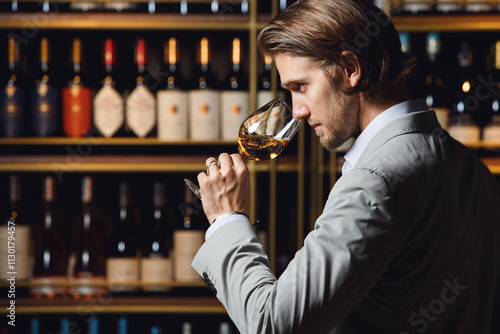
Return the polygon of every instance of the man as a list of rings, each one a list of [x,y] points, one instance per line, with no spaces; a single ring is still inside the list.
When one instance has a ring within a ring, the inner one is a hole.
[[[224,154],[207,160],[207,172],[198,174],[204,210],[211,225],[207,232],[206,241],[193,261],[193,266],[205,280],[222,303],[241,333],[436,333],[500,333],[500,191],[496,180],[476,156],[441,129],[434,113],[420,100],[413,100],[403,83],[413,69],[412,62],[401,53],[398,34],[385,14],[363,0],[300,0],[278,16],[260,33],[258,43],[262,52],[273,56],[284,87],[291,91],[294,117],[309,122],[325,148],[334,149],[351,137],[357,138],[347,154],[342,176],[333,187],[322,214],[283,274],[277,279],[269,268],[268,260],[245,215],[249,213],[249,191],[248,172],[240,156]]]

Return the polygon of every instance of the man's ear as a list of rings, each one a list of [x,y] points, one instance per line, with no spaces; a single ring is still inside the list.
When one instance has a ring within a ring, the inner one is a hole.
[[[358,58],[355,54],[348,50],[342,52],[340,57],[339,64],[342,66],[346,82],[347,85],[351,87],[355,87],[361,79],[362,69]]]

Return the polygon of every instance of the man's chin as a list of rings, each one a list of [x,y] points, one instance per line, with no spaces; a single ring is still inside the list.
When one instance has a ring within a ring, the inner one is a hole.
[[[327,150],[331,151],[336,149],[343,145],[344,144],[346,140],[340,140],[336,138],[326,138],[322,135],[319,135],[319,141],[322,146],[323,147]]]

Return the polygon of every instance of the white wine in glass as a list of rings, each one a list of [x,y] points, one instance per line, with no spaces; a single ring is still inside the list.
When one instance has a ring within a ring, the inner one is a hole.
[[[278,97],[263,106],[250,115],[241,125],[238,136],[238,149],[243,158],[257,161],[274,159],[283,151],[301,126],[302,122],[294,119],[291,108],[283,101]],[[185,182],[197,197],[201,200],[200,188],[188,179],[184,179]]]
[[[257,161],[274,159],[283,151],[301,126],[302,122],[294,119],[291,108],[283,101],[278,97],[260,108],[250,115],[241,125],[238,136],[238,149],[243,158]]]

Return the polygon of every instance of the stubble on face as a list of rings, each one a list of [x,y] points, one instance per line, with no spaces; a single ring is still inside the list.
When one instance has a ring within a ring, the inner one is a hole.
[[[330,86],[332,92],[328,109],[328,118],[324,121],[321,122],[323,126],[323,130],[319,130],[315,133],[319,138],[320,143],[326,150],[333,150],[339,147],[352,137],[356,135],[356,110],[355,100],[353,97],[342,92],[340,86],[332,82]]]

